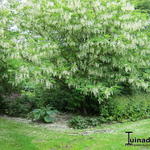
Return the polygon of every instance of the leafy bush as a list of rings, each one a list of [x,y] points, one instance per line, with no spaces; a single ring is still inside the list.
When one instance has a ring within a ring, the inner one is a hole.
[[[94,127],[101,125],[103,123],[105,123],[109,121],[102,117],[88,117],[76,116],[74,117],[71,119],[70,119],[68,123],[69,123],[69,126],[75,129],[83,129],[87,128]]]
[[[13,95],[2,97],[2,98],[0,103],[2,107],[1,108],[1,113],[11,116],[22,117],[26,117],[28,113],[36,107],[36,105],[34,99],[30,98],[32,97],[25,96],[21,96],[18,94],[11,94]]]
[[[93,98],[95,97],[91,95],[86,96],[82,94],[79,90],[77,90],[74,88],[69,88],[66,83],[65,85],[61,80],[54,89],[43,89],[43,90],[40,88],[36,89],[35,100],[37,104],[38,107],[49,105],[55,108],[60,111],[67,112],[77,113],[84,114],[91,114],[89,115],[98,114],[99,112],[99,104],[97,100],[97,99]]]
[[[141,94],[135,95],[121,96],[115,97],[104,103],[101,106],[100,112],[101,116],[105,117],[106,118],[112,117],[112,120],[119,121],[129,120],[134,121],[139,119],[146,118],[150,117],[150,107],[149,94],[143,94],[139,93]]]
[[[100,106],[100,113],[98,117],[82,117],[80,116],[74,117],[69,121],[69,125],[74,128],[79,129],[80,129],[97,126],[101,125],[103,123],[110,123],[114,121],[117,122],[131,121],[135,121],[141,119],[150,118],[150,94],[146,94],[138,93],[139,94],[132,95],[118,96],[108,100],[104,101]]]
[[[112,117],[108,117],[106,118],[101,116],[99,117],[86,117],[80,116],[76,116],[74,117],[71,119],[70,119],[68,123],[70,127],[74,128],[75,129],[82,129],[94,127],[99,126],[104,123],[109,123],[113,121],[115,119]]]
[[[57,111],[53,109],[50,107],[45,107],[38,109],[34,109],[33,111],[29,113],[28,117],[32,119],[32,121],[41,121],[47,123],[51,123],[55,121],[55,118]]]
[[[89,117],[85,120],[87,120],[87,123],[89,127],[95,127],[101,124],[101,120],[97,118],[91,118]]]
[[[74,117],[70,120],[69,121],[69,126],[75,129],[83,129],[88,128],[88,123],[86,119],[80,116],[76,116],[78,117]]]

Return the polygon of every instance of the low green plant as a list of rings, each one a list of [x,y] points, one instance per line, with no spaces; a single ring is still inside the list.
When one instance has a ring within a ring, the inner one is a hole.
[[[29,113],[28,118],[31,118],[33,122],[34,121],[41,121],[47,123],[52,123],[55,121],[56,113],[58,112],[50,107],[43,107],[39,109],[34,109],[33,111]]]
[[[87,118],[86,120],[88,124],[88,126],[92,127],[96,127],[96,126],[100,125],[100,120],[99,120],[96,118]]]
[[[75,129],[83,129],[87,128],[94,127],[101,125],[101,123],[104,123],[108,121],[103,119],[105,118],[101,117],[88,117],[78,116],[74,116],[73,118],[69,120],[69,126]]]
[[[83,117],[79,116],[77,116],[73,117],[70,121],[69,119],[69,126],[75,129],[81,129],[88,128],[88,124],[87,120]]]
[[[150,117],[150,107],[149,94],[141,94],[141,93],[139,94],[122,96],[114,97],[114,98],[109,100],[101,105],[100,114],[102,116],[108,121],[115,121],[122,122],[126,120],[133,121],[139,120],[140,119],[144,119]]]
[[[36,104],[34,100],[30,97],[24,95],[24,96],[19,95],[14,93],[15,94],[12,94],[8,96],[3,96],[0,103],[1,107],[0,105],[1,110],[1,114],[5,114],[9,116],[20,117],[26,117],[28,113],[34,109],[35,107],[36,109]]]

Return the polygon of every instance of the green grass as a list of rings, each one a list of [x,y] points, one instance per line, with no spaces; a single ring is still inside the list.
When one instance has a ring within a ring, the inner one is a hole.
[[[102,125],[102,126],[98,128],[92,129],[90,130],[102,130],[107,131],[109,132],[104,132],[94,133],[87,135],[81,135],[81,133],[83,133],[88,130],[70,130],[58,131],[52,130],[38,126],[33,124],[29,124],[20,122],[16,122],[16,121],[4,118],[0,118],[0,150],[146,150],[150,149],[150,147],[145,147],[137,146],[139,147],[128,146],[124,146],[127,141],[127,136],[124,131],[133,131],[134,136],[141,138],[141,137],[146,138],[150,137],[150,119],[142,120],[134,122],[130,122],[114,124],[110,125]],[[79,134],[74,134],[77,133]]]

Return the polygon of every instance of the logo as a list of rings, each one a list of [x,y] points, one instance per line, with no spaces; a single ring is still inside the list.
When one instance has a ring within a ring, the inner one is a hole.
[[[127,133],[128,138],[127,136],[128,143],[124,144],[127,146],[150,146],[150,137],[146,138],[142,138],[134,137],[134,139],[132,134],[134,133],[131,131],[129,131],[124,133]]]

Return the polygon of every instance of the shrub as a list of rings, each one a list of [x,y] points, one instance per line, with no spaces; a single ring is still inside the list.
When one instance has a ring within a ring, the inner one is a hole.
[[[87,121],[88,126],[91,127],[96,127],[96,126],[100,125],[100,120],[99,120],[96,118],[90,118],[90,117],[86,119]]]
[[[83,129],[88,128],[88,124],[87,120],[83,117],[79,116],[75,116],[77,117],[73,117],[70,121],[69,119],[69,126],[75,129]]]
[[[104,101],[100,106],[100,113],[98,117],[82,117],[80,116],[74,117],[69,121],[69,125],[74,128],[79,129],[81,129],[91,127],[98,126],[104,123],[112,123],[113,121],[118,122],[131,121],[135,121],[141,119],[149,118],[150,116],[150,94],[138,93],[139,94],[132,95],[118,96],[108,100]]]
[[[109,100],[101,105],[100,113],[101,115],[102,116],[106,118],[112,117],[112,120],[119,121],[129,120],[134,121],[136,120],[145,118],[150,117],[150,107],[149,94],[144,94],[140,93],[140,94],[124,96],[113,97],[115,98]]]
[[[67,112],[78,113],[86,115],[88,114],[89,115],[99,114],[99,104],[97,100],[92,94],[87,96],[83,95],[80,91],[72,87],[69,88],[67,84],[66,84],[62,81],[58,80],[58,81],[54,88],[50,89],[42,89],[42,87],[36,88],[35,90],[35,94],[34,98],[37,104],[38,108],[42,107],[43,106],[49,105],[60,111]]]
[[[43,107],[39,109],[35,109],[27,115],[29,116],[28,117],[32,119],[32,121],[41,121],[47,123],[53,123],[55,120],[55,118],[57,111],[53,109],[50,107]]]
[[[69,123],[69,126],[75,129],[83,129],[87,128],[94,127],[101,125],[101,123],[106,123],[107,121],[102,117],[85,117],[79,116],[75,116],[71,119],[70,119],[68,123]]]
[[[17,94],[13,94],[10,96],[6,96],[2,98],[4,99],[1,99],[1,113],[11,116],[20,117],[26,117],[28,113],[36,107],[36,105],[34,99],[31,98],[27,96],[21,96]]]

